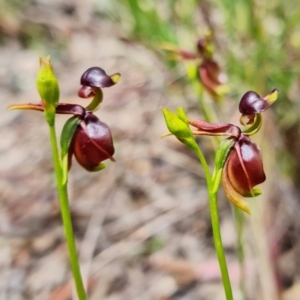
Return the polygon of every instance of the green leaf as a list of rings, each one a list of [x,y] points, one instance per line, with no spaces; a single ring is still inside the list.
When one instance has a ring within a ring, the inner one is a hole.
[[[185,114],[182,108],[177,109],[178,116],[173,113],[173,112],[166,108],[162,109],[166,124],[170,132],[180,141],[194,151],[198,152],[198,146],[191,131],[187,122],[187,119]]]

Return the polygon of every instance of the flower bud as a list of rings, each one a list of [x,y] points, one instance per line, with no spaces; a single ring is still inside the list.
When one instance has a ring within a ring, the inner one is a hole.
[[[50,60],[50,56],[49,56],[45,58],[41,57],[40,60],[40,68],[37,76],[36,85],[42,101],[45,107],[51,106],[55,108],[57,106],[59,99],[59,88],[57,80],[53,72],[52,66]]]

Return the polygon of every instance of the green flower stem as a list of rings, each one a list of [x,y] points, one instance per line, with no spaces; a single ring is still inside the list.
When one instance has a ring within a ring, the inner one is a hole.
[[[51,123],[48,121],[50,133],[50,137],[56,178],[57,187],[59,199],[62,218],[67,244],[69,255],[70,262],[74,280],[76,286],[77,294],[80,300],[87,300],[86,295],[80,271],[73,230],[69,205],[67,187],[67,183],[63,184],[63,174],[59,156],[54,119]]]
[[[209,196],[209,201],[211,217],[213,233],[214,239],[215,247],[217,254],[218,259],[221,272],[224,289],[225,290],[226,300],[233,300],[233,298],[230,280],[224,251],[221,234],[220,229],[218,210],[217,199],[217,193],[210,193]]]
[[[203,167],[207,183],[208,189],[210,210],[214,241],[216,251],[221,272],[223,285],[225,290],[226,300],[233,300],[233,298],[230,280],[224,251],[220,229],[217,198],[218,188],[220,184],[221,178],[221,174],[222,170],[215,174],[212,178],[206,161],[200,149],[197,150],[197,155]]]
[[[213,184],[212,179],[208,165],[204,156],[200,148],[196,148],[195,151],[201,164],[203,168],[207,184],[208,190],[209,191],[211,191],[213,188]]]
[[[240,270],[240,279],[239,284],[241,292],[243,298],[241,299],[246,299],[245,275],[244,254],[243,238],[244,218],[242,211],[240,211],[240,209],[235,206],[234,207],[233,206],[236,223],[237,233],[237,249],[239,262]]]
[[[218,259],[221,272],[224,289],[225,290],[226,300],[233,300],[233,298],[230,280],[226,260],[222,240],[220,229],[219,217],[218,210],[218,204],[217,199],[218,189],[215,187],[220,185],[221,176],[216,176],[213,185],[214,189],[209,189],[209,201],[211,218],[213,233],[215,247],[217,254]]]

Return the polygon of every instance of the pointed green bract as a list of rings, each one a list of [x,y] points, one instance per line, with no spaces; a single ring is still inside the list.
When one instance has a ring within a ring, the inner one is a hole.
[[[216,153],[215,160],[215,170],[217,171],[223,168],[226,162],[228,156],[235,142],[235,140],[233,139],[224,139],[219,145]]]
[[[48,106],[56,107],[58,103],[59,99],[59,89],[58,82],[53,72],[52,66],[50,60],[50,56],[49,56],[45,58],[40,57],[40,68],[37,76],[36,85],[42,101],[44,104],[46,110]]]
[[[69,120],[68,119],[63,128],[60,139],[61,152],[61,156],[62,160],[68,153],[68,150],[72,141],[73,137],[79,122],[80,122],[80,118],[77,116],[73,116]]]
[[[74,135],[78,125],[81,119],[77,116],[73,116],[66,122],[63,128],[60,139],[61,153],[62,170],[63,174],[63,181],[64,185],[67,181],[68,173],[68,152]]]
[[[166,124],[170,132],[180,141],[194,151],[198,151],[198,146],[191,131],[187,122],[187,119],[184,112],[182,108],[180,108],[176,111],[178,115],[176,115],[171,111],[169,109],[165,108],[166,109],[162,109]]]
[[[235,142],[233,139],[225,139],[220,143],[216,153],[215,160],[215,165],[212,177],[213,185],[213,192],[217,192],[220,182],[223,170],[224,167],[228,156]]]

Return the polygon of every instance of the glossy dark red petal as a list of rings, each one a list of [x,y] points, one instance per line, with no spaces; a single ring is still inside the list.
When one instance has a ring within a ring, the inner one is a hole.
[[[96,116],[91,113],[87,113],[86,117],[79,126],[74,136],[74,154],[79,164],[89,171],[93,171],[101,162],[107,159],[113,160],[114,149],[113,142],[110,130],[108,126],[104,123],[99,120]]]
[[[249,206],[248,204],[243,198],[240,193],[237,192],[233,186],[229,177],[228,170],[228,166],[229,160],[227,160],[225,165],[224,168],[222,176],[222,184],[226,195],[228,199],[231,203],[251,215]]]
[[[245,93],[241,99],[240,102],[239,107],[239,111],[244,115],[248,115],[260,113],[264,111],[268,108],[269,108],[272,103],[270,103],[267,101],[261,98],[260,97],[257,93],[253,91],[248,91],[250,92]]]
[[[56,113],[59,114],[71,114],[84,117],[86,111],[85,108],[79,105],[66,103],[59,103],[56,108]]]
[[[247,136],[241,134],[241,136],[230,153],[228,158],[226,167],[229,179],[233,187],[237,192],[243,196],[246,196],[253,193],[253,188],[257,185],[265,181],[266,177],[263,168],[261,153],[257,145],[250,140]]]
[[[199,130],[199,135],[201,135],[200,131],[201,133],[202,131],[202,135],[207,135],[211,136],[224,135],[239,138],[241,132],[240,128],[232,124],[222,123],[210,123],[200,120],[189,120],[189,124],[195,127]]]

